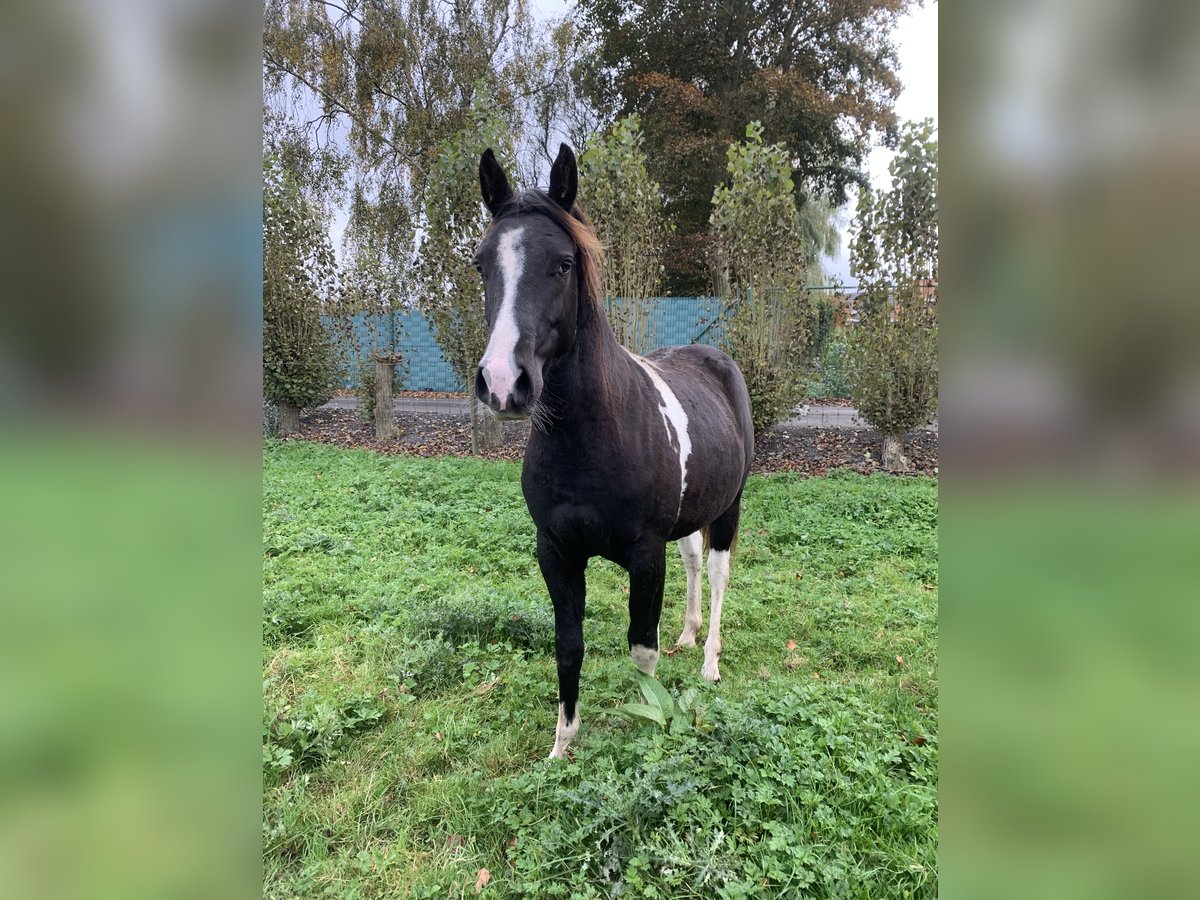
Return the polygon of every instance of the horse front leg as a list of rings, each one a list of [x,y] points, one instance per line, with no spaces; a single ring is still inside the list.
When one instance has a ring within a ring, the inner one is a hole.
[[[665,546],[663,542],[656,541],[649,544],[638,546],[631,551],[629,561],[630,585],[629,604],[630,622],[628,637],[630,655],[636,667],[645,674],[653,675],[659,658],[659,622],[662,608],[665,572]]]
[[[584,652],[583,630],[586,584],[585,579],[586,559],[565,554],[546,533],[539,530],[537,544],[538,561],[553,604],[555,616],[555,637],[559,692],[558,720],[555,740],[549,758],[564,758],[568,744],[577,733],[579,726],[578,704],[579,678]]]

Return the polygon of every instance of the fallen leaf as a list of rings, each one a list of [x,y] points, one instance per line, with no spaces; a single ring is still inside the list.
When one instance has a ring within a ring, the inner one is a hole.
[[[912,743],[918,746],[923,746],[926,742],[925,736],[921,735],[916,735],[913,740]]]
[[[903,657],[899,655],[895,657],[897,664],[902,666],[904,662]]]
[[[478,871],[475,886],[475,892],[480,893],[485,886],[490,882],[491,874],[487,868],[482,868]]]
[[[483,696],[500,683],[501,678],[496,678],[489,681],[481,682],[473,691],[474,696]]]
[[[435,740],[439,741],[443,741],[443,736],[441,732],[435,732]]]
[[[797,647],[797,643],[793,640],[787,640],[786,646],[789,651],[794,651]]]

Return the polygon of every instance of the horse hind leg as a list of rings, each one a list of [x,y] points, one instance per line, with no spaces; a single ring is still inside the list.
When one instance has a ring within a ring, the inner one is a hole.
[[[697,531],[679,540],[678,545],[685,569],[687,582],[686,607],[683,630],[676,643],[680,646],[695,647],[697,634],[701,624],[701,602],[703,554],[703,545],[701,532]]]
[[[720,624],[725,591],[729,581],[730,561],[736,543],[740,514],[740,492],[733,504],[712,523],[709,530],[710,544],[708,558],[708,571],[711,596],[709,629],[704,649],[704,662],[702,668],[702,677],[715,683],[720,680],[718,661],[721,653]]]

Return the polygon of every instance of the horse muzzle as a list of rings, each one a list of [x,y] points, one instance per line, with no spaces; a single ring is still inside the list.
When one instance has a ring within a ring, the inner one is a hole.
[[[526,419],[537,396],[528,370],[522,367],[488,366],[486,359],[476,370],[475,389],[478,399],[492,410],[500,420]]]

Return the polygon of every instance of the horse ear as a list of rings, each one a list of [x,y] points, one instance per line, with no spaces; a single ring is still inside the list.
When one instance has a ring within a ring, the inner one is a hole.
[[[556,203],[566,211],[570,211],[575,201],[578,185],[578,170],[575,155],[565,143],[561,143],[557,157],[551,168],[549,194]]]
[[[513,195],[504,172],[490,147],[482,155],[479,167],[479,175],[482,199],[494,218],[499,212],[503,206]]]

